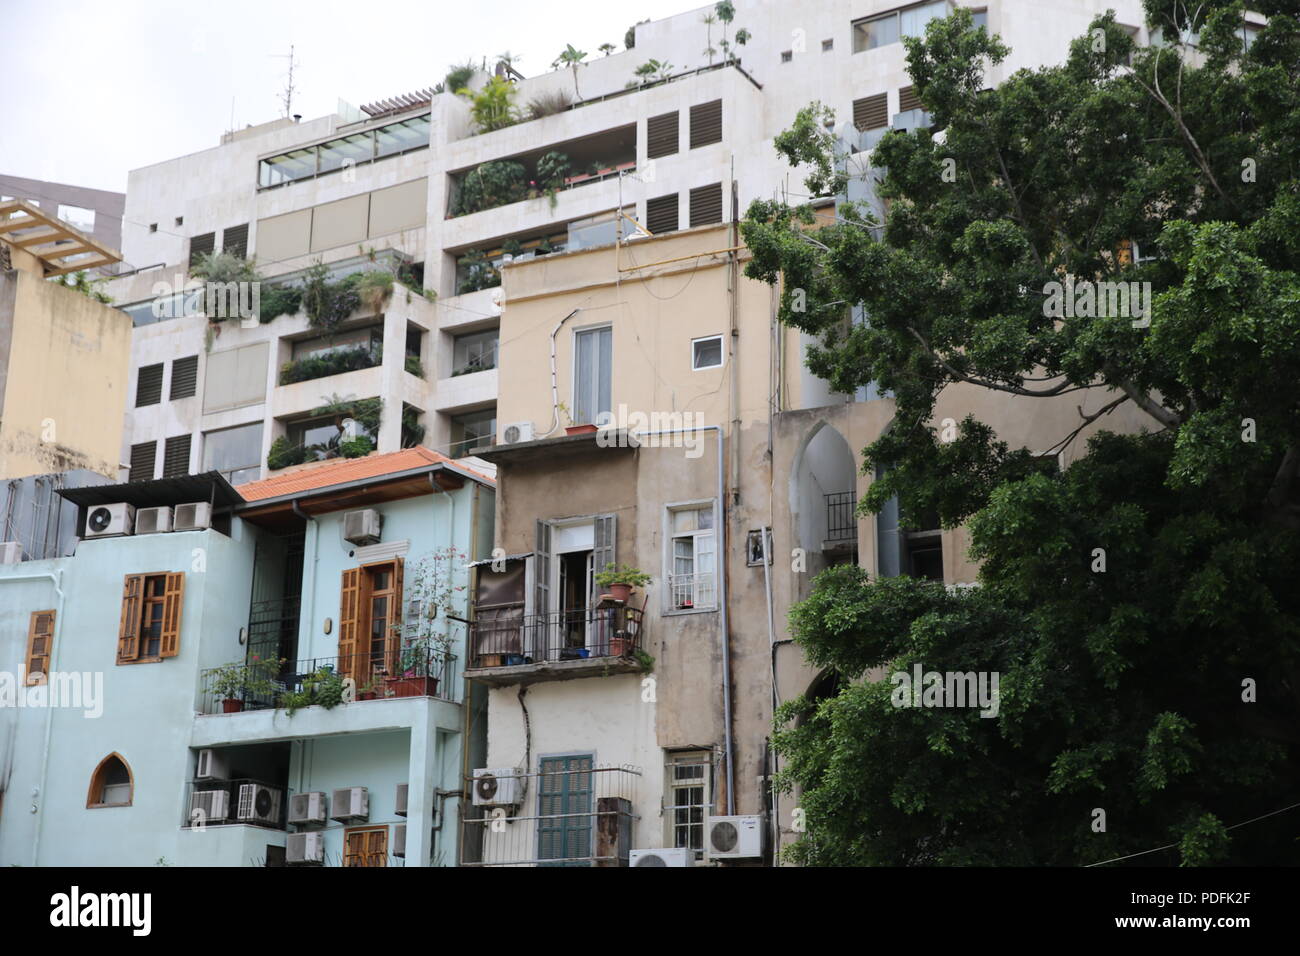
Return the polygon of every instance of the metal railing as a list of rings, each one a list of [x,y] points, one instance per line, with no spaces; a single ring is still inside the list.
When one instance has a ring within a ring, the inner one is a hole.
[[[287,796],[282,788],[264,781],[250,778],[240,778],[225,780],[194,780],[187,784],[184,801],[182,828],[202,829],[208,826],[235,824],[253,825],[282,830],[286,828]]]
[[[711,609],[717,606],[715,584],[715,576],[713,572],[699,572],[691,574],[674,574],[669,576],[669,591],[673,609],[678,610],[701,609]]]
[[[855,540],[857,536],[856,501],[854,491],[825,494],[827,514],[827,541]]]
[[[213,668],[201,672],[200,713],[213,714],[294,707],[298,708],[320,703],[332,706],[342,701],[334,700],[336,677],[351,679],[350,700],[365,700],[396,697],[429,696],[458,703],[460,676],[457,656],[430,653],[389,652],[317,658],[286,662],[269,677],[264,667],[254,664],[241,665],[235,672],[245,686],[232,696],[217,691],[219,678],[229,675],[228,668]]]
[[[544,768],[497,778],[486,786],[480,777],[464,778],[466,798],[462,812],[461,866],[626,866],[630,849],[636,845],[636,795],[642,774],[640,768],[614,765],[592,766],[590,757],[574,756],[544,761]]]
[[[622,607],[567,610],[475,621],[470,627],[470,648],[468,665],[471,669],[600,658],[631,658],[642,645],[643,615],[639,609]]]
[[[454,377],[497,368],[498,362],[498,347],[494,345],[491,349],[467,359],[464,363],[453,369],[451,374]]]

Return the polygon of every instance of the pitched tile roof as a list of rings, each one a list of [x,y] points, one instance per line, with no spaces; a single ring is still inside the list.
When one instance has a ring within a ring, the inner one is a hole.
[[[418,446],[384,454],[373,454],[359,458],[334,460],[237,486],[236,489],[247,503],[317,490],[370,478],[420,469],[429,465],[442,463],[466,475],[489,485],[496,485],[492,478],[425,447]]]

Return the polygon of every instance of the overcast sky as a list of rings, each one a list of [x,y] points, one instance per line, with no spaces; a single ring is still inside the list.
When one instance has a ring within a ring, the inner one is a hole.
[[[519,55],[518,68],[528,76],[544,72],[568,42],[596,57],[601,42],[621,47],[626,28],[640,19],[657,19],[699,6],[698,0],[640,0],[599,4],[584,0],[433,0],[366,0],[362,3],[333,0],[205,0],[201,2],[0,0],[0,36],[4,37],[5,82],[0,83],[0,173],[125,192],[128,170],[214,146],[232,123],[238,128],[280,117],[289,47],[295,47],[294,111],[309,119],[334,111],[340,97],[356,105],[437,84],[452,64],[508,52]]]

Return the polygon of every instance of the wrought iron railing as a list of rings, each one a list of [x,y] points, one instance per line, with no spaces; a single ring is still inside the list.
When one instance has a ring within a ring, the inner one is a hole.
[[[825,494],[827,513],[827,541],[855,540],[857,536],[856,501],[854,491]]]
[[[472,669],[600,658],[632,658],[642,646],[644,616],[639,609],[623,607],[600,607],[549,612],[541,614],[506,616],[475,621],[470,628],[470,647],[468,667]]]
[[[398,697],[429,696],[454,702],[459,700],[460,673],[457,656],[428,652],[413,653],[408,650],[399,654],[393,652],[316,658],[287,662],[272,670],[263,664],[254,663],[206,670],[201,674],[200,707],[203,714],[229,713],[277,708],[296,708],[321,704],[333,706],[340,702]],[[334,699],[339,690],[335,678],[350,681],[342,701]]]
[[[549,757],[539,769],[498,777],[488,782],[475,775],[464,779],[465,794],[469,795],[462,806],[461,866],[626,866],[630,849],[637,844],[637,789],[643,772],[632,766],[593,766],[589,756]]]

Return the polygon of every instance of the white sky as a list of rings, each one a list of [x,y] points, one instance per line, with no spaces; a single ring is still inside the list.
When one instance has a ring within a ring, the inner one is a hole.
[[[232,104],[236,129],[280,117],[287,58],[290,43],[295,46],[294,109],[306,119],[333,112],[340,97],[356,105],[437,84],[450,64],[489,57],[489,70],[505,50],[518,55],[517,67],[528,77],[544,72],[568,42],[598,58],[597,46],[607,41],[621,50],[625,29],[640,19],[657,19],[694,8],[700,0],[638,0],[598,4],[585,0],[353,0],[187,0],[173,3],[160,0],[57,0],[0,0],[0,37],[4,37],[5,82],[0,84],[0,173],[124,192],[129,170],[217,145],[231,123]]]

